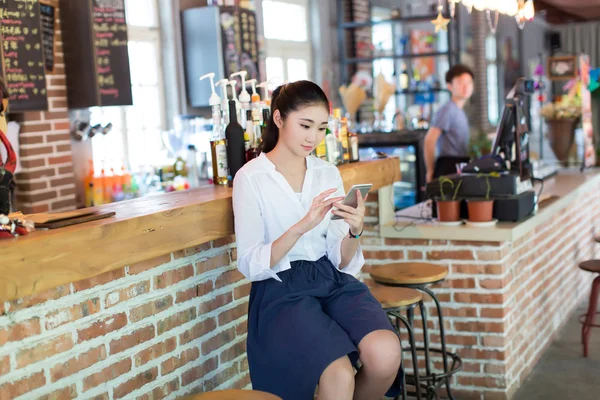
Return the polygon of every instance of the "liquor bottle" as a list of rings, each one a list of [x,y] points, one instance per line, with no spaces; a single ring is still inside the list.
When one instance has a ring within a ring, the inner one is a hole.
[[[352,131],[348,133],[349,151],[349,161],[352,162],[358,162],[359,160],[358,139],[358,135],[354,132],[354,128]]]
[[[409,77],[405,63],[402,63],[402,70],[400,74],[399,79],[400,89],[404,91],[408,89],[409,85]]]
[[[260,155],[260,147],[261,141],[262,127],[260,123],[260,115],[257,109],[252,111],[252,121],[253,125],[252,142],[250,148],[246,153],[246,160],[249,161],[256,158]]]
[[[250,148],[252,141],[253,131],[253,127],[252,114],[251,110],[246,110],[246,120],[244,138],[245,146],[245,150],[247,153]],[[247,158],[246,161],[248,161]]]
[[[344,164],[350,161],[349,147],[348,138],[348,133],[347,118],[343,116],[340,120],[339,140],[340,140],[342,147],[342,158]]]
[[[243,166],[245,162],[244,130],[240,124],[238,123],[236,109],[236,102],[233,100],[229,100],[230,121],[225,131],[225,134],[227,142],[227,156],[229,171],[230,187],[237,173]]]
[[[209,104],[211,105],[213,130],[210,143],[213,175],[213,183],[216,185],[228,185],[228,165],[226,139],[223,130],[223,120],[228,119],[224,109],[222,115],[221,105],[227,97],[225,84],[227,83],[227,80],[218,81],[223,85],[223,91],[224,99],[219,98],[214,89],[213,79],[215,73],[209,73],[199,79],[210,78],[212,94],[209,99]]]

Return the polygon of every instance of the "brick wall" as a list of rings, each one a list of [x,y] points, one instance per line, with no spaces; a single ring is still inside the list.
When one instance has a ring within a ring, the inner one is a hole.
[[[94,278],[61,286],[34,296],[0,304],[0,399],[72,399],[76,398],[117,399],[126,397],[134,399],[159,399],[221,388],[244,388],[250,383],[245,352],[246,320],[248,297],[250,286],[235,269],[236,250],[232,248],[231,237],[102,274]]]
[[[377,202],[369,202],[369,231],[363,241],[367,264],[363,271],[364,280],[369,281],[368,272],[373,265],[419,261],[431,262],[448,267],[449,275],[446,281],[433,287],[444,308],[446,336],[450,350],[458,353],[463,358],[463,370],[454,378],[455,398],[483,400],[509,399],[522,384],[574,309],[588,296],[593,275],[579,270],[578,263],[598,255],[598,248],[593,239],[599,228],[597,221],[600,214],[600,192],[593,188],[527,235],[512,243],[431,240],[383,239],[377,236]],[[439,325],[432,302],[427,302],[432,343],[439,345]],[[434,358],[436,367],[441,370],[440,358]],[[422,332],[417,328],[417,338],[422,342]],[[582,351],[578,343],[573,351]],[[421,324],[416,317],[417,327]]]
[[[15,176],[16,190],[16,203],[12,208],[27,213],[68,210],[75,208],[75,183],[73,173],[72,154],[69,130],[69,124],[66,93],[66,82],[64,60],[59,17],[57,12],[55,24],[56,28],[56,42],[55,69],[54,73],[47,73],[47,82],[49,109],[43,112],[30,112],[9,115],[9,119],[20,123],[20,146],[18,154],[23,170]]]

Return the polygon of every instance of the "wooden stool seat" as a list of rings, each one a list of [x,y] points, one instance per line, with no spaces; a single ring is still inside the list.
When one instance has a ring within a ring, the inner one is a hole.
[[[179,400],[283,400],[279,397],[269,393],[259,391],[247,390],[225,390],[221,391],[194,394],[182,398]]]
[[[579,268],[581,269],[589,272],[600,273],[600,260],[588,260],[579,264]]]
[[[376,266],[372,267],[370,275],[374,282],[401,285],[414,285],[434,283],[442,280],[447,276],[448,272],[447,268],[438,265],[427,263],[399,263],[397,264],[392,264]]]
[[[369,288],[372,294],[379,303],[381,304],[384,309],[406,307],[419,303],[422,299],[422,294],[418,291],[414,289],[377,285],[376,285]]]

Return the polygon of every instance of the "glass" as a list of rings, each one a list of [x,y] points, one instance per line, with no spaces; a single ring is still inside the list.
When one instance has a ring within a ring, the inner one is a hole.
[[[158,16],[156,0],[125,0],[125,5],[127,25],[145,27],[158,27]]]
[[[283,60],[278,57],[267,57],[265,61],[266,63],[267,76],[267,80],[270,81],[271,79],[279,77],[282,78],[284,77],[284,67]]]
[[[306,61],[302,59],[288,59],[287,62],[288,81],[292,82],[300,80],[308,80],[308,66]]]
[[[498,75],[497,68],[496,64],[489,64],[487,67],[487,76],[488,98],[488,116],[489,122],[493,125],[497,125],[499,120],[499,104],[498,81]]]
[[[307,42],[307,20],[306,7],[298,4],[292,4],[280,1],[272,1],[266,0],[262,2],[264,29],[264,35],[266,39],[284,40],[300,42]],[[283,16],[293,16],[293,18],[287,18]]]
[[[158,62],[152,62],[152,60],[158,60],[158,44],[150,41],[129,41],[128,46],[131,74],[131,80],[133,85],[158,85],[159,79]]]

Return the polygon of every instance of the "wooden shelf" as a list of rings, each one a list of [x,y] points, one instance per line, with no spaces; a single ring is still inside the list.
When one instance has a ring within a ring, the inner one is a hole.
[[[429,21],[433,20],[437,18],[437,14],[433,15],[427,15],[415,16],[400,18],[395,18],[375,21],[359,22],[347,22],[342,24],[341,27],[345,29],[351,29],[356,28],[369,27],[382,24],[395,23],[413,23],[420,22]],[[449,15],[442,15],[446,18],[450,19]]]
[[[350,58],[343,60],[344,65],[345,64],[369,63],[376,60],[389,59],[410,59],[431,57],[450,56],[454,54],[453,52],[431,52],[429,53],[414,54],[396,55],[386,55],[370,57],[358,58]]]

